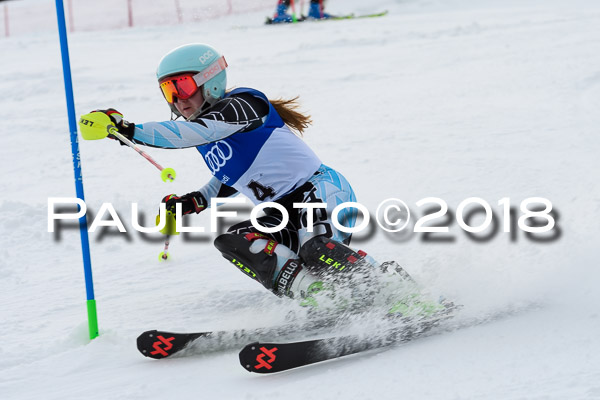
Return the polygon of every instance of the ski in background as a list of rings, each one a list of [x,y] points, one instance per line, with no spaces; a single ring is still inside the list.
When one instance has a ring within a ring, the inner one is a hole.
[[[284,22],[274,23],[272,17],[267,17],[265,23],[265,24],[270,25],[281,25],[292,24],[296,22],[315,21],[341,20],[357,19],[372,18],[380,17],[384,16],[388,14],[387,10],[375,13],[358,15],[352,14],[345,15],[341,16],[333,16],[329,18],[317,20],[305,17],[307,16],[302,15],[296,18],[296,20],[292,22]]]

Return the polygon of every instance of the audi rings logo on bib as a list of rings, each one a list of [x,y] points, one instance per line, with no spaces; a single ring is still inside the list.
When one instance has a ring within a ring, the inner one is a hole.
[[[222,141],[223,142],[218,142],[207,152],[205,156],[205,160],[207,164],[213,175],[221,169],[221,167],[225,166],[227,161],[232,158],[233,151],[230,145],[226,142]]]

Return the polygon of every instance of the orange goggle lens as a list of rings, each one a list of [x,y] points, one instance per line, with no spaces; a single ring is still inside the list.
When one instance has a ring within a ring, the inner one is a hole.
[[[184,100],[189,98],[195,94],[199,88],[194,78],[194,74],[185,74],[169,78],[160,83],[160,87],[163,94],[168,103],[174,103],[174,97]]]

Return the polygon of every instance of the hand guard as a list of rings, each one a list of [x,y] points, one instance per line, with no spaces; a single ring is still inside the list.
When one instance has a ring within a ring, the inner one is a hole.
[[[135,124],[129,122],[123,119],[123,115],[118,111],[112,108],[104,110],[101,109],[92,111],[92,113],[97,112],[103,113],[107,115],[113,123],[119,132],[128,139],[132,141],[134,134]],[[114,140],[119,140],[113,135],[109,134],[108,137]],[[120,141],[118,142],[122,145],[126,145]]]
[[[167,212],[175,213],[177,203],[182,203],[182,212],[184,216],[193,212],[195,213],[199,213],[205,209],[208,204],[206,200],[203,195],[199,192],[192,192],[187,194],[180,197],[174,194],[166,195],[161,202],[166,203],[166,208]]]

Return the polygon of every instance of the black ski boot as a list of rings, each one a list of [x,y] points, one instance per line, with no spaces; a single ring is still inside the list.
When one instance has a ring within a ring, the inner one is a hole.
[[[242,272],[261,283],[265,288],[279,296],[285,296],[293,298],[303,297],[310,293],[309,287],[319,279],[310,274],[303,261],[296,256],[293,252],[284,246],[280,245],[274,240],[260,233],[236,234],[227,233],[217,237],[214,242],[215,247]],[[257,252],[251,250],[252,243],[258,240],[263,240],[265,244],[263,249]],[[277,249],[278,245],[285,249]]]

